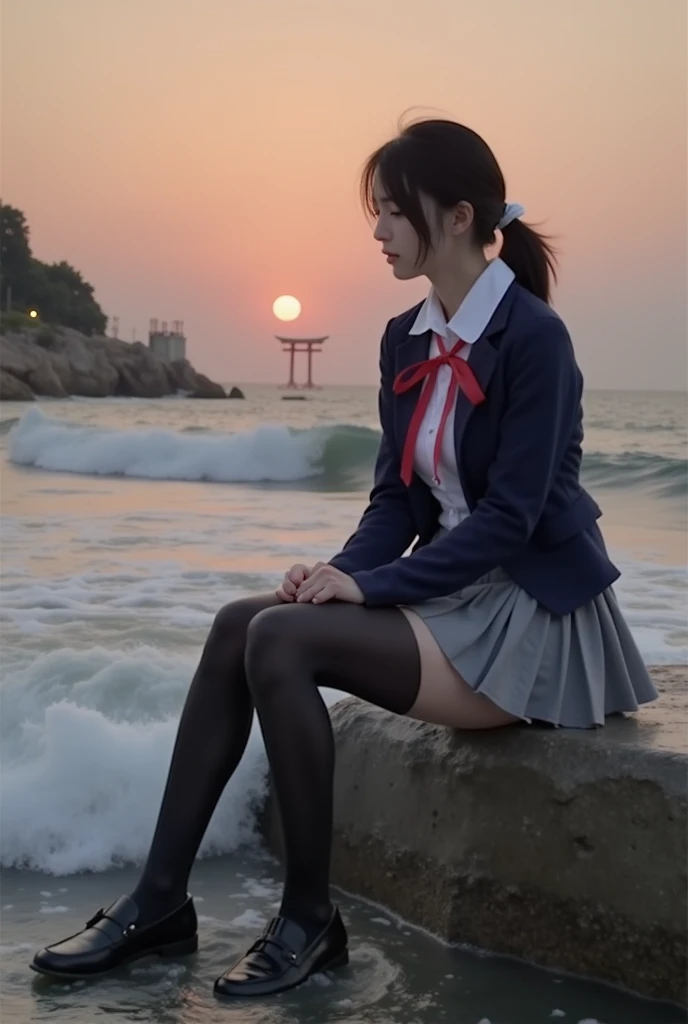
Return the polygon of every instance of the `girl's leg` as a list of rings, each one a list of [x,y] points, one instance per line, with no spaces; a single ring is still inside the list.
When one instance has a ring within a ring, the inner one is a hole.
[[[215,994],[228,997],[272,994],[302,983],[311,973],[347,963],[347,936],[339,914],[330,904],[329,887],[334,761],[334,743],[329,715],[317,687],[324,685],[338,689],[404,716],[415,710],[451,715],[453,725],[471,728],[504,725],[513,720],[483,698],[478,698],[455,673],[448,678],[446,659],[438,662],[437,644],[420,630],[419,639],[408,615],[397,608],[368,609],[359,605],[330,602],[324,605],[290,604],[268,609],[254,617],[248,629],[245,660],[247,681],[261,725],[282,820],[286,860],[286,878],[280,914],[245,954],[215,982]],[[441,678],[432,675],[440,666]]]
[[[340,689],[402,715],[414,704],[420,684],[420,660],[413,630],[397,608],[367,609],[358,605],[334,602],[323,605],[290,603],[261,612],[252,621],[248,630],[245,661],[247,682],[261,725],[281,815],[286,855],[286,882],[280,912],[250,949],[215,982],[215,994],[225,997],[261,996],[277,993],[302,983],[313,973],[347,963],[347,936],[339,914],[330,903],[328,882],[332,825],[332,789],[334,766],[334,741],[328,712],[317,687],[324,685]]]
[[[141,878],[132,896],[140,911],[139,926],[161,918],[183,903],[186,897],[188,878],[198,849],[220,796],[243,755],[251,728],[253,705],[247,686],[244,665],[244,652],[248,626],[255,614],[280,602],[274,595],[259,595],[233,602],[223,607],[215,618],[187,696],[179,726],[164,794],[152,843]]]
[[[412,610],[404,608],[402,612],[407,619],[414,633],[418,647],[421,661],[421,685],[415,703],[408,712],[408,716],[430,723],[463,729],[488,729],[516,723],[521,720],[501,709],[485,696],[475,692],[455,670],[438,645],[432,633],[422,618]]]
[[[332,792],[334,765],[334,743],[328,712],[317,688],[324,685],[341,690],[401,715],[425,710],[432,721],[443,718],[455,727],[482,728],[509,724],[515,719],[469,688],[451,668],[423,623],[427,635],[417,634],[406,613],[397,608],[368,609],[359,605],[332,602],[321,606],[290,604],[263,611],[253,619],[248,630],[246,653],[247,679],[263,732],[283,826],[286,860],[286,880],[280,915],[298,922],[310,937],[317,935],[332,915],[328,883],[332,826]]]

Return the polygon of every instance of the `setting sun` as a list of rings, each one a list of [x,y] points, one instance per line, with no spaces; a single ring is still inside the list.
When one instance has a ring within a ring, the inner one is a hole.
[[[279,297],[274,301],[272,309],[275,316],[282,321],[291,321],[297,319],[301,312],[301,305],[298,299],[289,295],[284,295]]]

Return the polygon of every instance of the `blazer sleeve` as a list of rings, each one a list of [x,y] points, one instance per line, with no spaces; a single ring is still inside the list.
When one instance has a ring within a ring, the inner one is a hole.
[[[353,573],[368,606],[417,603],[456,592],[505,562],[527,543],[537,524],[568,445],[578,416],[582,384],[568,332],[562,321],[554,315],[537,321],[532,332],[516,341],[507,354],[507,402],[501,423],[498,453],[489,470],[486,493],[468,517],[441,538],[390,564]]]
[[[378,402],[382,436],[375,464],[374,483],[367,506],[355,532],[347,541],[341,551],[330,560],[330,564],[350,575],[358,570],[370,570],[399,558],[416,539],[417,534],[407,489],[400,477],[400,458],[394,441],[392,415],[393,411],[393,356],[389,340],[391,320],[383,335],[380,351],[380,385]]]

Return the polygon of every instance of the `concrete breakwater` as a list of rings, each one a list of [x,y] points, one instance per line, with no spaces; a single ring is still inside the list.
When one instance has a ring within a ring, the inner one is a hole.
[[[578,731],[516,727],[488,733],[457,732],[397,717],[350,698],[331,709],[337,749],[332,880],[346,889],[375,900],[447,940],[616,983],[647,996],[686,1003],[686,973],[688,718],[688,670],[682,666],[661,666],[651,671],[662,698],[634,716],[611,718],[603,729]],[[280,853],[279,819],[272,799],[262,819],[270,848]]]

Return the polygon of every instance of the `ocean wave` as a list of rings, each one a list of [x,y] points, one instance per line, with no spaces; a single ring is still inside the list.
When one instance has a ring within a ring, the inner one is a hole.
[[[684,498],[688,493],[688,460],[639,451],[611,454],[594,451],[586,453],[583,460],[583,479],[585,483],[598,489],[640,488],[651,491],[659,498]]]
[[[653,423],[645,423],[634,420],[623,421],[612,418],[586,417],[585,422],[586,429],[598,429],[614,431],[618,433],[627,433],[648,434],[653,433],[672,434],[675,429],[680,429],[680,421],[670,422],[665,421]]]
[[[277,424],[266,424],[242,433],[222,434],[179,432],[164,429],[146,430],[116,430],[77,426],[53,420],[37,409],[30,409],[11,430],[9,438],[9,457],[14,463],[54,471],[104,476],[121,476],[138,478],[221,482],[274,482],[305,481],[315,478],[340,479],[372,464],[379,442],[379,432],[368,428],[347,424],[296,429]]]
[[[120,649],[81,641],[77,646],[60,645],[38,653],[14,644],[14,668],[3,673],[3,712],[0,736],[2,759],[0,774],[0,867],[29,869],[59,876],[85,871],[99,872],[143,861],[149,848],[177,731],[179,716],[196,664],[199,645],[189,643],[183,653],[145,644]],[[257,811],[263,806],[267,790],[267,760],[258,721],[254,718],[246,750],[212,817],[198,853],[202,857],[229,853],[258,840]],[[177,623],[177,632],[193,633],[193,616],[178,617],[173,608],[158,610],[159,622]],[[328,706],[343,695],[325,687],[321,692]],[[106,642],[118,644],[117,621],[113,621]]]
[[[278,424],[265,424],[244,433],[220,434],[197,430],[140,429],[118,430],[78,426],[51,419],[38,409],[31,409],[18,421],[9,419],[9,458],[15,463],[54,471],[103,476],[121,476],[154,480],[211,481],[221,483],[244,482],[291,482],[314,487],[345,482],[368,483],[379,443],[380,431],[351,424],[339,424],[297,429]],[[594,450],[583,455],[583,481],[596,489],[642,488],[661,498],[684,498],[688,493],[688,460],[644,451],[611,454]]]
[[[193,669],[193,662],[144,646],[130,652],[95,647],[87,650],[58,649],[39,655],[4,681],[3,704],[2,831],[0,837],[0,864],[4,867],[28,868],[56,875],[72,874],[79,871],[103,871],[119,865],[142,862],[148,848],[176,734],[178,715]],[[254,723],[245,757],[216,809],[200,850],[201,855],[231,852],[255,837],[255,811],[264,798],[267,766],[260,732]]]

